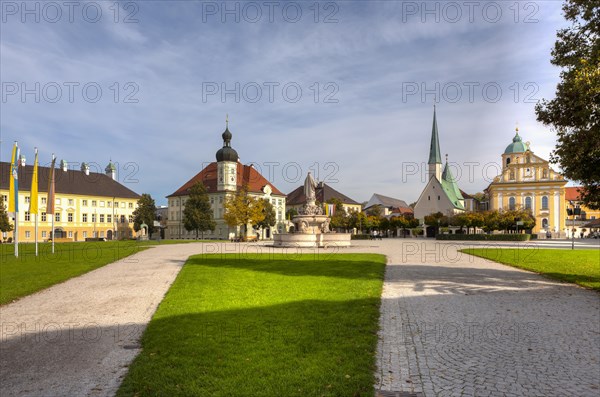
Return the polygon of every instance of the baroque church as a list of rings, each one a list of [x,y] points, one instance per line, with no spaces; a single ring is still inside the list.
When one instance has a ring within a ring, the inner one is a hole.
[[[441,155],[435,105],[434,107],[433,122],[429,155],[428,166],[428,181],[417,201],[414,208],[414,216],[424,224],[424,217],[433,213],[441,212],[445,215],[451,215],[465,211],[465,200],[458,186],[449,166],[447,156],[443,171]]]
[[[195,232],[186,230],[183,225],[183,211],[186,201],[189,196],[189,189],[198,182],[202,181],[207,190],[216,225],[214,232],[205,232],[203,237],[211,239],[230,239],[240,234],[241,227],[229,227],[224,219],[226,198],[234,194],[246,184],[250,196],[269,200],[275,209],[276,219],[276,226],[258,231],[261,239],[271,239],[274,233],[283,233],[285,229],[285,217],[286,195],[279,190],[255,169],[253,165],[245,165],[240,162],[237,151],[231,146],[232,134],[228,128],[228,122],[226,122],[226,128],[222,135],[223,145],[216,153],[216,162],[212,162],[174,192],[167,196],[168,204],[167,238],[174,239],[195,239]],[[252,225],[248,225],[249,232]]]

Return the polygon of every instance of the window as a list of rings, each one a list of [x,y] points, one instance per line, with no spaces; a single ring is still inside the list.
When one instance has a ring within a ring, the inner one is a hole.
[[[133,203],[129,202],[131,203],[128,203],[128,208],[133,209]]]
[[[126,203],[124,202],[121,203],[121,208],[126,208]]]
[[[114,202],[114,207],[117,208],[119,207],[119,202],[114,201],[116,202]]]
[[[25,231],[25,238],[28,239],[31,237],[31,232],[29,231]]]
[[[96,200],[92,200],[91,202],[91,206],[94,207],[98,206],[97,205],[97,201]]]
[[[46,212],[42,212],[41,215],[41,220],[42,222],[46,222],[47,220],[47,216]]]
[[[112,207],[112,202],[108,201],[107,202],[107,207],[110,208]]]
[[[543,210],[548,210],[548,198],[547,196],[543,196],[541,201],[542,209]]]
[[[219,198],[219,203],[223,203],[223,198],[221,195]]]
[[[128,216],[128,221],[129,223],[133,223],[133,216],[131,215]]]
[[[105,202],[104,201],[100,201],[99,204],[100,207],[105,207]]]
[[[61,216],[60,212],[56,212],[58,213],[55,213],[55,222],[60,222],[61,220]]]
[[[61,205],[61,200],[60,198],[56,198],[55,201],[55,205]]]
[[[89,214],[85,213],[83,214],[82,215],[82,222],[87,222],[88,220],[88,215]]]
[[[510,158],[506,158],[506,166],[508,166],[509,165],[511,161]]]
[[[47,237],[47,233],[46,231],[42,231],[41,235],[43,237],[41,238],[45,238]]]
[[[532,201],[531,197],[526,197],[525,200],[525,209],[527,209],[531,210],[532,206]]]
[[[47,202],[47,197],[42,197],[41,202],[42,204],[46,204]]]
[[[543,218],[542,221],[542,227],[543,229],[547,229],[548,227],[548,220],[547,218]]]
[[[8,200],[8,196],[6,195],[2,195],[2,200],[5,202],[9,201]]]
[[[100,231],[100,237],[104,237],[104,231]]]
[[[441,197],[439,196],[441,195],[436,196],[439,198],[437,198],[438,200],[439,201]]]
[[[510,180],[514,180],[515,179],[515,175],[514,171],[511,170],[509,174],[509,178]]]
[[[29,221],[31,220],[31,216],[29,211],[26,211],[24,215],[25,217],[25,221]]]
[[[105,221],[105,216],[104,214],[100,214],[100,223],[104,223]]]
[[[73,206],[74,204],[74,200],[72,199],[68,199],[68,204],[69,206]]]
[[[428,196],[428,200],[430,200],[430,196]]]
[[[107,217],[107,221],[108,223],[112,223],[112,215],[108,214]]]
[[[73,222],[73,213],[68,213],[68,222]]]
[[[95,223],[97,220],[97,214],[93,213],[95,214],[91,214],[91,222]]]
[[[30,203],[30,196],[25,196],[25,203]]]
[[[87,232],[85,231],[84,230],[82,234],[84,239],[87,238]]]
[[[549,170],[545,169],[543,171],[542,177],[544,178],[548,178],[548,171]]]
[[[591,216],[590,218],[591,220],[595,220],[596,218],[596,216]]]
[[[68,232],[68,237],[71,238],[73,237],[73,232],[71,231]]]
[[[121,223],[125,223],[126,221],[125,215],[121,215],[120,217],[120,221]]]
[[[88,200],[84,199],[82,201],[82,206],[87,206],[88,204]]]
[[[516,202],[515,197],[510,197],[509,200],[509,209],[511,210],[515,210],[516,204]]]

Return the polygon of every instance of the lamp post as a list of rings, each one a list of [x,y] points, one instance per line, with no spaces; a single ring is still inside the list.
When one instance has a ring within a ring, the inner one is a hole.
[[[567,208],[567,214],[568,216],[572,216],[572,231],[571,229],[572,237],[572,250],[574,250],[575,234],[575,218],[576,216],[581,214],[581,209],[578,207],[576,207],[573,201],[569,201],[569,204],[573,207],[571,208]]]

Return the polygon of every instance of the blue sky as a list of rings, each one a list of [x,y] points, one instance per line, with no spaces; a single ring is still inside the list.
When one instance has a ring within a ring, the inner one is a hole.
[[[244,163],[254,163],[273,184],[286,193],[298,186],[309,169],[320,179],[358,201],[367,201],[373,192],[415,202],[424,185],[424,165],[428,155],[434,101],[437,97],[437,112],[442,154],[447,152],[462,189],[472,194],[484,189],[496,173],[501,154],[513,137],[516,124],[534,152],[547,159],[555,144],[556,134],[535,120],[535,100],[553,97],[560,70],[550,65],[550,53],[557,29],[565,26],[560,1],[512,2],[403,2],[399,1],[283,2],[229,2],[167,1],[121,2],[83,2],[71,9],[60,1],[49,6],[41,2],[2,2],[0,75],[2,90],[0,121],[2,162],[10,158],[11,143],[16,139],[31,164],[35,145],[39,148],[42,162],[49,162],[51,153],[77,166],[84,161],[105,167],[110,158],[119,164],[119,179],[136,193],[150,192],[158,204],[215,158],[228,113],[233,146]]]

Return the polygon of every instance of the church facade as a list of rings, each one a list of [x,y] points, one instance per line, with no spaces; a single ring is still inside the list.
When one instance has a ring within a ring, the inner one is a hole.
[[[439,138],[435,107],[434,109],[433,122],[428,164],[428,181],[417,201],[414,208],[414,216],[424,224],[424,217],[433,213],[441,212],[445,215],[450,216],[465,211],[465,200],[458,186],[449,166],[447,157],[443,170],[442,165]]]
[[[514,137],[501,156],[502,166],[502,173],[495,177],[487,189],[489,197],[491,210],[516,209],[529,209],[537,222],[532,232],[545,235],[548,231],[556,237],[564,236],[565,230],[566,207],[565,202],[565,187],[567,180],[560,174],[551,168],[548,161],[534,154],[528,143],[524,143],[517,129]]]
[[[211,239],[230,239],[240,234],[241,227],[229,227],[224,219],[225,209],[225,203],[228,197],[233,195],[245,185],[251,197],[269,200],[275,209],[276,219],[276,226],[258,231],[260,238],[267,239],[272,238],[273,233],[283,233],[285,229],[285,216],[286,196],[265,178],[251,165],[244,165],[240,162],[238,154],[231,145],[232,135],[227,126],[222,135],[223,141],[223,147],[216,152],[216,162],[212,162],[174,192],[168,196],[168,216],[166,238],[173,239],[195,239],[195,232],[186,230],[183,225],[183,212],[186,201],[189,197],[189,189],[198,182],[202,182],[206,187],[216,223],[216,229],[212,232],[205,232],[203,237]],[[251,225],[248,225],[247,231],[251,232]]]

